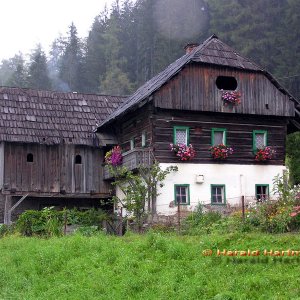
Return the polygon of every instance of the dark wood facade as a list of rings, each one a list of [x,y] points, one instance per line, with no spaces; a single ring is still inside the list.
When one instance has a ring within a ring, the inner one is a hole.
[[[124,157],[126,161],[127,153],[133,156],[134,150],[129,150],[131,138],[135,138],[136,142],[135,147],[137,154],[141,147],[140,140],[143,132],[147,133],[147,141],[146,148],[153,153],[154,158],[163,163],[174,163],[179,162],[175,155],[170,150],[170,144],[173,143],[173,129],[177,126],[189,127],[190,142],[196,151],[196,155],[192,162],[201,164],[204,163],[215,164],[220,162],[212,159],[209,150],[211,146],[212,128],[219,128],[226,129],[226,142],[228,146],[233,147],[235,153],[226,159],[225,163],[232,164],[255,164],[260,165],[263,163],[255,161],[255,155],[253,151],[253,131],[258,130],[262,130],[267,132],[267,144],[273,148],[276,152],[274,159],[265,163],[272,165],[284,165],[285,159],[285,144],[288,119],[284,117],[243,115],[239,115],[231,113],[224,114],[220,113],[196,112],[176,110],[158,109],[148,106],[147,111],[149,116],[145,116],[141,110],[134,117],[129,115],[129,118],[121,118],[118,125],[121,129],[123,124],[127,135],[123,135],[121,130],[117,132],[117,140],[124,150]]]
[[[47,145],[33,144],[11,143],[6,143],[3,145],[4,149],[3,188],[3,192],[21,193],[28,192],[32,194],[48,195],[63,194],[69,194],[84,195],[97,194],[100,196],[107,196],[109,193],[109,188],[102,178],[103,170],[103,151],[96,147],[81,146],[75,145]],[[27,161],[28,155],[32,155],[32,161]]]
[[[173,141],[173,130],[174,126],[184,126],[189,127],[190,141],[196,151],[196,155],[192,162],[195,163],[218,163],[220,162],[212,159],[209,150],[211,144],[212,128],[221,128],[226,129],[226,144],[234,148],[234,154],[230,156],[226,159],[225,163],[244,164],[262,164],[254,160],[255,156],[253,152],[253,130],[263,130],[267,131],[268,141],[268,145],[273,147],[276,152],[276,157],[266,164],[284,165],[285,155],[285,144],[287,121],[283,116],[283,118],[250,116],[246,116],[230,114],[203,113],[182,111],[158,110],[153,121],[154,142],[153,147],[155,156],[158,161],[171,163],[178,162],[177,158],[170,150],[170,145]]]
[[[285,90],[278,83],[271,75],[247,59],[240,56],[228,46],[213,36],[189,54],[182,57],[168,67],[141,87],[111,115],[103,123],[98,130],[115,128],[116,139],[126,154],[130,150],[130,140],[134,139],[137,150],[141,147],[140,140],[143,132],[147,132],[147,146],[159,162],[173,163],[179,161],[170,150],[170,143],[173,143],[173,127],[178,126],[189,127],[190,141],[197,153],[192,163],[203,163],[216,164],[220,162],[212,159],[209,150],[211,144],[212,128],[219,128],[226,129],[227,145],[233,147],[234,153],[222,163],[235,164],[263,164],[256,161],[253,149],[253,132],[258,130],[267,132],[267,145],[272,147],[277,153],[273,160],[264,163],[274,165],[284,165],[285,157],[285,143],[288,125],[291,119],[295,117],[295,108],[297,101]],[[236,83],[236,87],[228,90],[238,91],[241,95],[241,103],[237,105],[224,105],[222,98],[223,90],[216,84],[219,77],[232,78]]]
[[[273,116],[282,116],[293,117],[295,114],[294,107],[294,103],[290,101],[289,96],[280,91],[268,78],[261,73],[246,71],[219,66],[219,67],[208,65],[201,65],[198,63],[193,63],[188,65],[170,81],[160,88],[154,95],[154,105],[160,108],[192,111],[229,112],[233,112],[237,114],[243,114]],[[222,91],[217,88],[216,81],[219,76],[234,77],[237,82],[237,89],[241,94],[241,104],[230,110],[224,105],[221,99]]]
[[[142,134],[145,133],[146,141],[146,146],[152,145],[152,135],[153,137],[152,130],[153,130],[152,125],[153,106],[152,103],[139,109],[139,110],[129,114],[124,118],[117,121],[115,127],[115,131],[117,138],[119,144],[125,152],[130,151],[130,141],[134,138],[134,144],[135,148],[142,148]]]

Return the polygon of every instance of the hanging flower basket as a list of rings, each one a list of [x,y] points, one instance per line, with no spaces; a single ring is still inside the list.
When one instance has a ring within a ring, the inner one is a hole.
[[[274,158],[276,151],[271,147],[267,146],[262,149],[260,149],[256,152],[255,159],[257,161],[265,161],[270,160]]]
[[[211,153],[211,155],[213,159],[217,159],[222,160],[227,158],[228,156],[232,155],[234,151],[233,148],[227,146],[223,144],[218,144],[220,145],[210,147],[209,149]]]
[[[191,144],[188,145],[188,146],[184,144],[170,144],[171,151],[174,152],[181,162],[182,161],[186,161],[190,160],[194,158],[196,153]]]
[[[241,96],[240,92],[234,91],[223,91],[221,97],[225,106],[228,105],[235,105],[235,106],[240,104],[241,102]]]
[[[123,157],[122,155],[122,151],[120,146],[114,146],[112,150],[108,151],[105,156],[105,163],[108,165],[117,166],[122,164]]]

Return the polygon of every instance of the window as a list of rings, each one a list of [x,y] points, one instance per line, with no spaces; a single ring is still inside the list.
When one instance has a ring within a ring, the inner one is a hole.
[[[33,154],[32,153],[28,153],[27,156],[27,162],[33,162]]]
[[[135,138],[133,138],[135,137],[131,138],[130,143],[130,150],[133,150],[135,147]]]
[[[190,203],[190,199],[189,184],[181,184],[179,185],[175,184],[174,187],[175,205],[178,205],[178,203],[182,205],[189,205]]]
[[[82,160],[81,155],[76,155],[75,158],[75,164],[82,164]]]
[[[226,145],[226,129],[220,128],[212,128],[211,135],[211,144],[212,146],[216,146],[222,144]]]
[[[256,199],[261,202],[267,200],[269,197],[269,185],[267,184],[256,184],[255,187],[255,191]]]
[[[267,131],[261,130],[254,130],[253,133],[253,152],[255,152],[259,149],[262,149],[267,146]]]
[[[216,84],[218,89],[223,90],[229,90],[233,91],[236,90],[237,86],[237,82],[236,78],[229,76],[218,76],[216,80]]]
[[[142,147],[146,147],[146,132],[142,132],[142,136],[141,145]]]
[[[176,144],[183,144],[188,145],[189,143],[189,127],[177,126],[175,126],[173,130],[173,143]]]
[[[226,196],[225,189],[225,185],[211,185],[211,204],[218,205],[227,203],[226,202]]]

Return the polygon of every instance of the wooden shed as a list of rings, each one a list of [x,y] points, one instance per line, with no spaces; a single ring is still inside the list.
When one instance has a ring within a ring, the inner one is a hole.
[[[1,87],[0,93],[0,221],[9,222],[11,213],[15,215],[26,209],[39,209],[45,206],[76,207],[92,207],[99,206],[101,199],[106,199],[110,197],[110,186],[103,179],[103,151],[99,147],[99,141],[93,132],[99,123],[114,111],[122,102],[124,98],[116,96],[92,95],[73,93],[64,93],[17,88]]]

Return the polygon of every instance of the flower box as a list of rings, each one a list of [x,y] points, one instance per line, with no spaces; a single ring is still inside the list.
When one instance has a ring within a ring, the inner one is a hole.
[[[239,92],[235,91],[222,91],[222,95],[221,97],[225,106],[228,105],[239,105],[241,102],[241,94]]]
[[[217,159],[221,160],[225,159],[232,154],[234,153],[233,148],[227,146],[223,144],[218,144],[220,145],[213,146],[209,148],[211,155],[213,159]]]
[[[174,152],[180,161],[186,161],[190,160],[194,158],[196,153],[191,144],[188,145],[188,146],[184,144],[170,144],[171,151]]]
[[[262,149],[258,149],[255,155],[255,160],[258,161],[265,161],[270,160],[274,158],[276,151],[271,147],[267,146]]]

